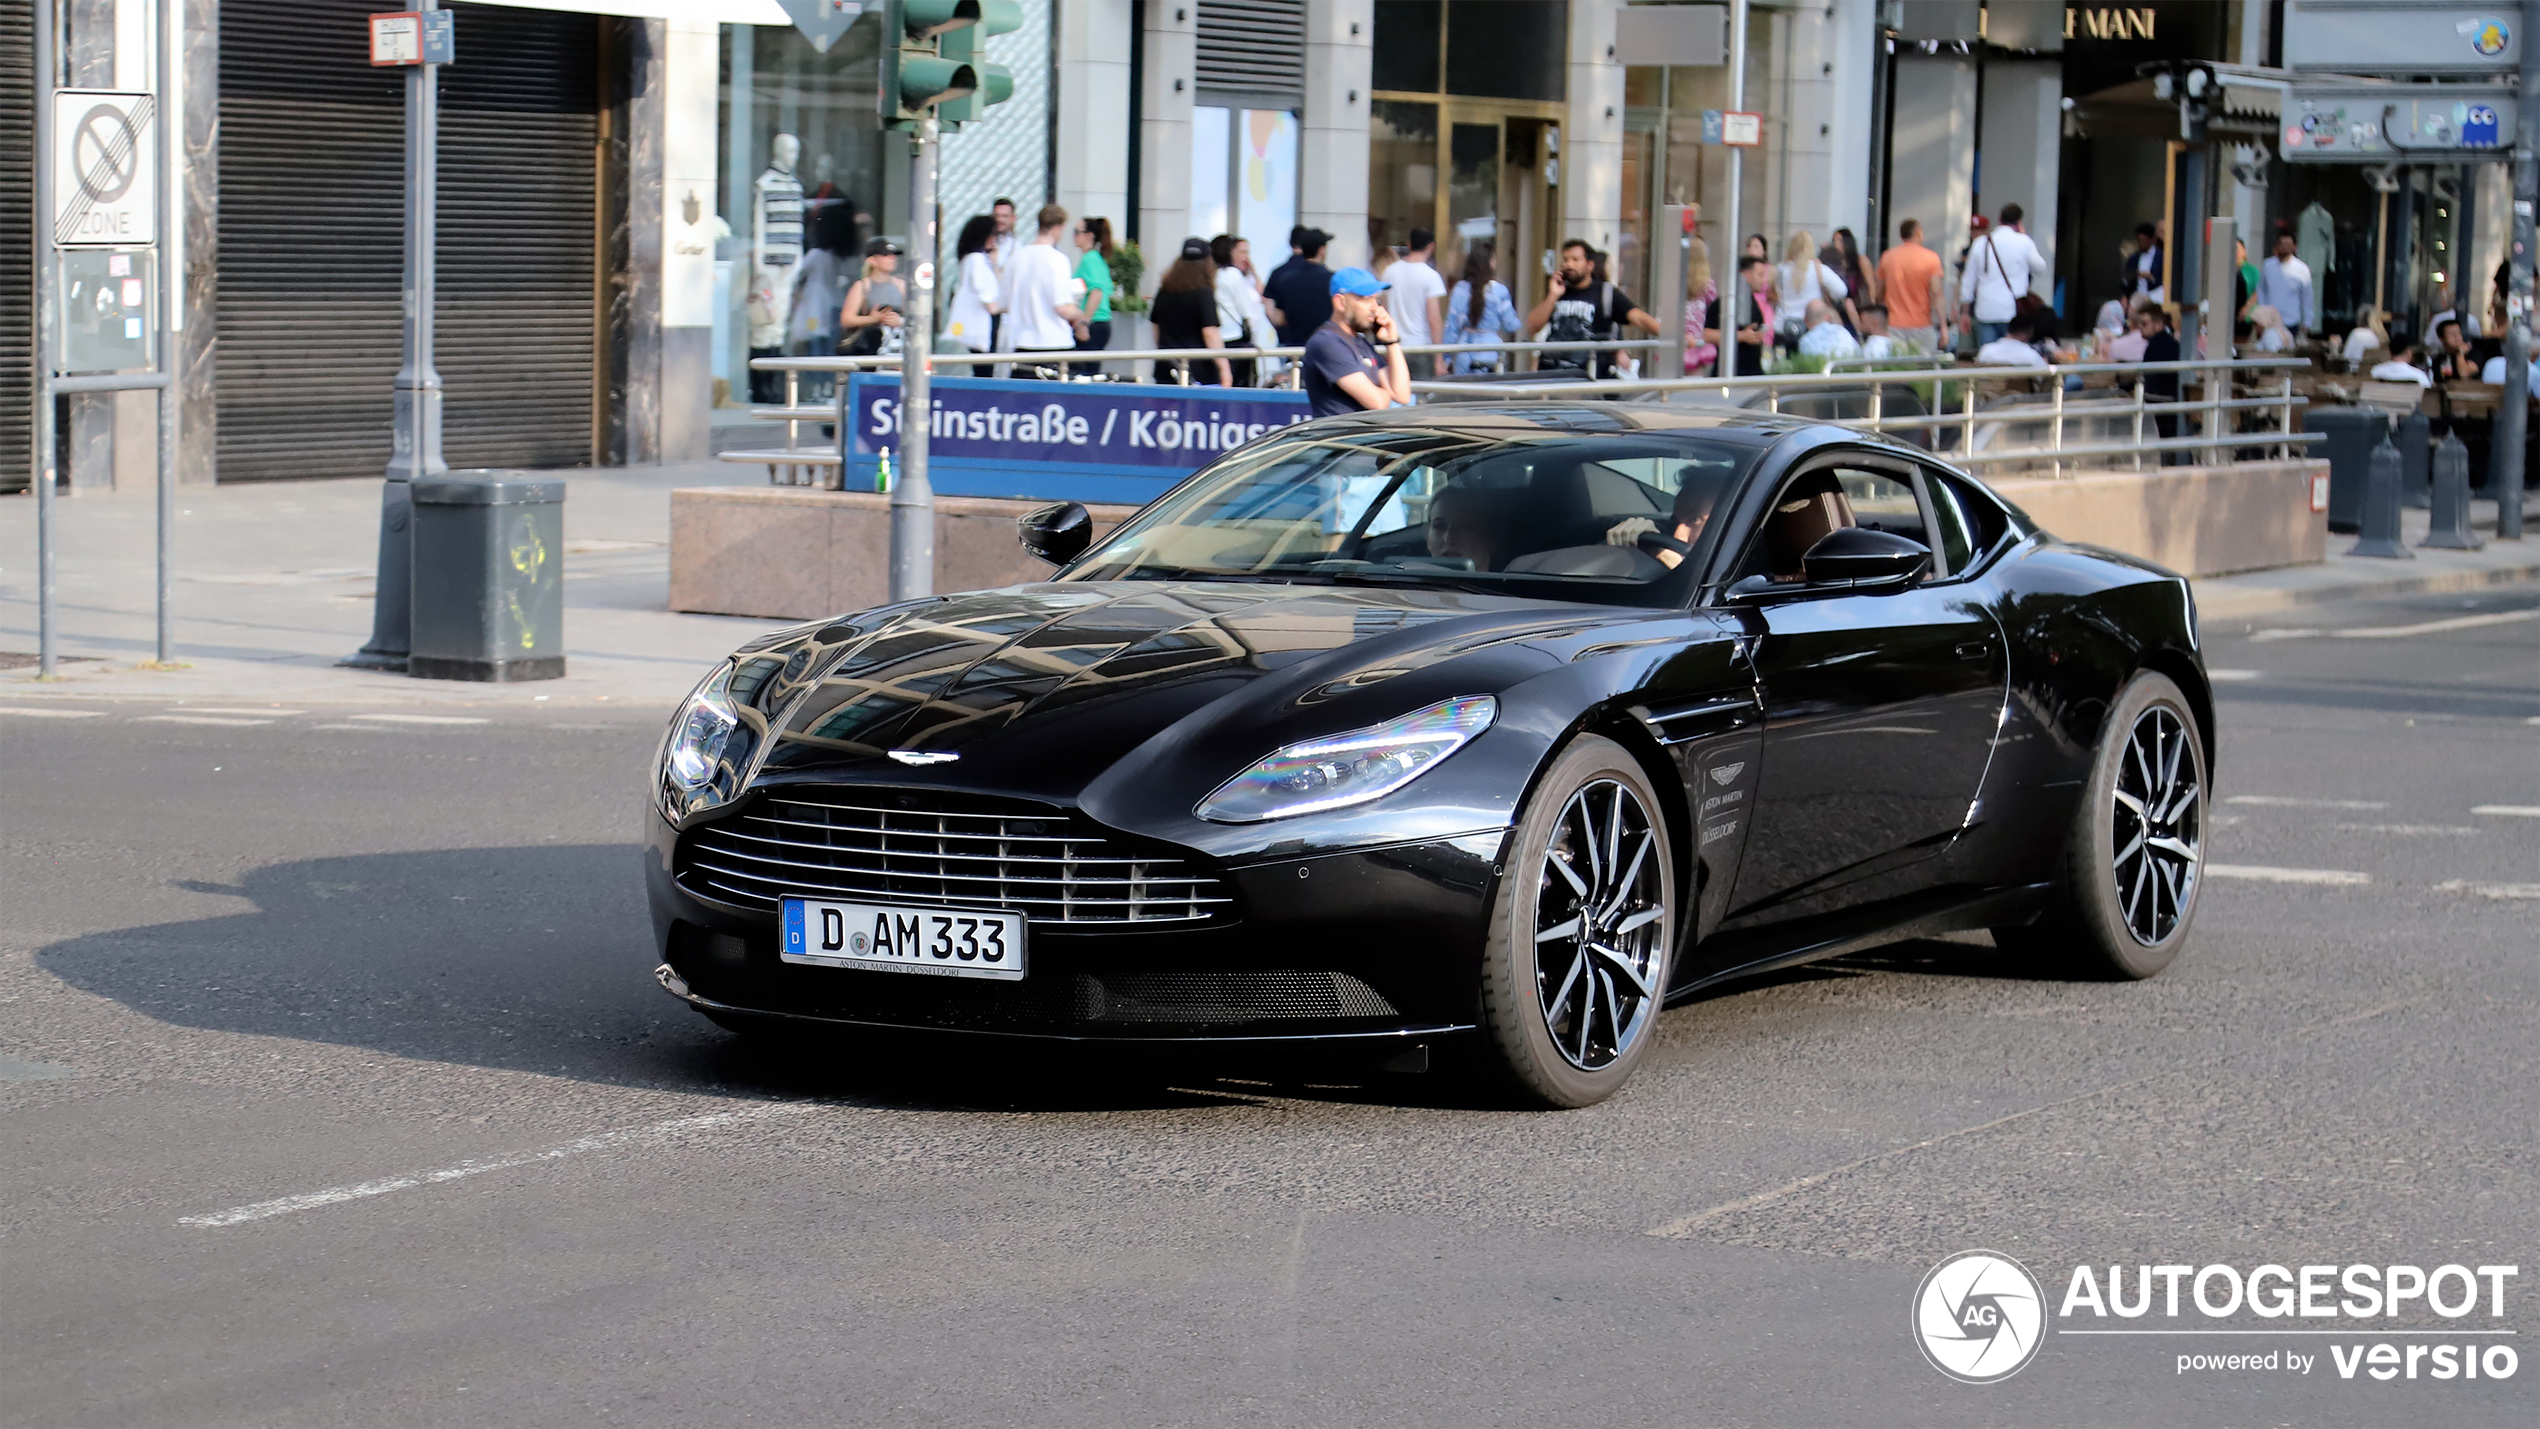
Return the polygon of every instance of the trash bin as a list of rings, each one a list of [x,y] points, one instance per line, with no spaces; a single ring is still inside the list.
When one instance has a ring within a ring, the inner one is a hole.
[[[2326,456],[2331,466],[2326,526],[2332,531],[2347,533],[2359,531],[2372,451],[2389,430],[2389,414],[2372,407],[2312,407],[2303,412],[2303,430],[2328,434],[2326,443],[2311,449]]]
[[[562,510],[567,486],[562,479],[514,470],[455,471],[413,481],[412,626],[408,672],[418,678],[505,682],[560,678],[566,673],[562,642]]]

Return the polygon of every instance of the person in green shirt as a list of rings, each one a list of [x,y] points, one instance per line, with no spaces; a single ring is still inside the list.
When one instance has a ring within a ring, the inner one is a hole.
[[[1087,315],[1087,335],[1078,339],[1078,350],[1107,350],[1111,335],[1111,303],[1114,281],[1109,260],[1116,254],[1110,222],[1106,218],[1088,217],[1080,222],[1073,236],[1082,253],[1074,275],[1085,284],[1086,292],[1082,305]]]

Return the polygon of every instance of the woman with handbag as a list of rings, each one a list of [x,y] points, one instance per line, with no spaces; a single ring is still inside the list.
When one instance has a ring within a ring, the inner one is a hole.
[[[1805,230],[1794,232],[1786,244],[1784,260],[1776,271],[1772,301],[1778,321],[1774,336],[1777,347],[1794,352],[1804,331],[1804,315],[1808,302],[1822,299],[1832,306],[1842,306],[1849,295],[1848,285],[1834,269],[1822,261],[1813,236]]]
[[[848,290],[840,313],[839,326],[848,336],[841,350],[847,356],[889,355],[900,351],[904,342],[905,284],[895,275],[901,246],[887,238],[876,237],[867,243],[863,274]]]

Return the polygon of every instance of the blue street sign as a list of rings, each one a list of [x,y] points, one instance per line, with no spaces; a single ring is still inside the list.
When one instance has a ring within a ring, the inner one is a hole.
[[[1723,112],[1716,109],[1706,109],[1701,113],[1701,143],[1708,145],[1720,145],[1723,140]]]
[[[933,407],[927,470],[937,495],[1144,504],[1216,457],[1265,433],[1309,419],[1302,392],[1129,384],[937,378],[931,383]],[[882,451],[899,452],[901,415],[897,373],[856,373],[849,378],[845,489],[874,491]]]

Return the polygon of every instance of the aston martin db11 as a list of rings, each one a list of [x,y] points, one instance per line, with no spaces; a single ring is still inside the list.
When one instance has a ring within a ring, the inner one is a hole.
[[[2147,978],[2178,954],[2196,909],[2214,718],[2187,581],[2139,559],[2054,538],[1977,481],[1915,449],[1813,421],[1723,410],[1583,403],[1425,407],[1287,427],[1220,458],[1100,537],[1082,506],[1056,504],[1019,521],[1023,545],[1060,567],[1047,582],[898,603],[767,634],[714,668],[674,718],[652,777],[646,869],[664,986],[725,1026],[896,1030],[1202,1050],[1241,1043],[1424,1067],[1432,1048],[1534,1106],[1580,1106],[1612,1094],[1647,1053],[1661,1009],[1715,983],[1917,935],[1979,929],[2034,966]]]

